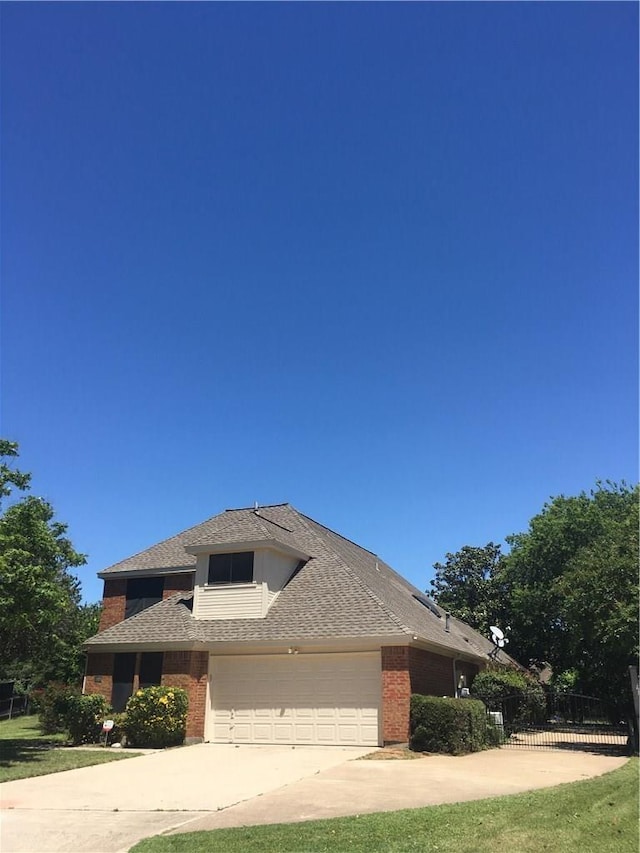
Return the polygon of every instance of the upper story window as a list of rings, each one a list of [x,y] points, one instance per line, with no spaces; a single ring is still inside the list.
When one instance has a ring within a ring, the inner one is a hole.
[[[131,578],[127,580],[125,614],[126,619],[141,612],[145,609],[161,601],[163,596],[164,582],[164,577],[148,577],[146,578]]]
[[[238,552],[225,554],[213,554],[209,556],[208,584],[252,583],[253,579],[254,552]]]

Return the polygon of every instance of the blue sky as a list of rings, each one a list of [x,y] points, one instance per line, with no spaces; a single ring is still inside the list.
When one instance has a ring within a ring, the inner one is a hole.
[[[51,500],[77,548],[90,556],[80,575],[87,600],[100,598],[96,571],[228,507],[287,502],[376,552],[420,587],[427,588],[434,562],[465,544],[482,544],[522,530],[550,496],[588,490],[598,478],[637,480],[638,6],[630,3],[498,4],[2,4],[2,434],[21,444],[21,466],[34,473],[33,492]]]

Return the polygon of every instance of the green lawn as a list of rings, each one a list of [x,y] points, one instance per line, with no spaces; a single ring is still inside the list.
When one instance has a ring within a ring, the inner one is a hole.
[[[543,851],[562,853],[638,853],[638,760],[632,759],[621,768],[598,778],[524,794],[466,803],[295,824],[249,827],[154,837],[138,843],[130,853],[286,853],[357,853],[421,851],[437,851],[441,853],[489,853],[494,850],[509,853],[539,853]]]
[[[79,750],[62,748],[67,739],[63,734],[41,735],[37,716],[25,717],[23,716],[0,722],[0,782],[8,781],[53,773],[130,757],[136,753],[121,753],[110,750]]]

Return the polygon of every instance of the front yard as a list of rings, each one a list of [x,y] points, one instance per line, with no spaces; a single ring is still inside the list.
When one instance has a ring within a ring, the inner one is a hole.
[[[515,853],[638,853],[638,759],[632,759],[620,769],[593,779],[523,794],[465,803],[302,823],[247,827],[152,837],[137,844],[130,853],[299,853],[352,853],[430,851],[441,853],[488,853],[493,850]]]
[[[66,748],[67,737],[63,734],[41,735],[37,716],[15,718],[0,722],[0,782],[10,781],[53,773],[130,757],[136,753],[123,753],[107,749],[90,750]]]

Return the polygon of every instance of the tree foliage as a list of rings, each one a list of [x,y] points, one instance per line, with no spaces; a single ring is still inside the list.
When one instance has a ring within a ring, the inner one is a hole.
[[[531,521],[527,532],[507,537],[512,550],[504,566],[503,581],[509,590],[510,620],[512,627],[512,652],[524,660],[549,661],[556,672],[575,670],[577,687],[584,692],[613,697],[628,695],[628,666],[636,662],[638,653],[638,487],[599,482],[592,492],[572,497],[558,496],[546,505]]]
[[[459,552],[446,554],[444,563],[434,563],[435,576],[431,583],[431,595],[435,598],[439,605],[484,634],[488,633],[489,626],[498,618],[499,600],[499,578],[501,566],[504,559],[499,545],[490,542],[482,547],[464,546]]]
[[[0,498],[9,496],[14,487],[22,491],[28,489],[30,485],[31,475],[12,468],[8,459],[12,461],[19,456],[18,448],[18,444],[5,439],[0,438],[0,484]]]
[[[86,563],[85,556],[77,552],[66,534],[68,526],[56,520],[53,507],[45,500],[32,496],[25,496],[5,510],[0,517],[0,646],[2,653],[0,676],[15,678],[33,683],[42,683],[49,680],[77,680],[82,673],[82,654],[80,645],[94,630],[98,605],[80,605],[80,583],[70,570]],[[0,494],[6,497],[13,486],[22,489],[29,488],[30,475],[11,469],[6,459],[13,460],[17,455],[17,444],[2,439],[0,450],[5,455],[0,467]]]
[[[629,695],[628,665],[638,661],[638,487],[599,481],[593,491],[570,497],[556,496],[531,521],[527,531],[505,538],[511,550],[507,555],[499,555],[499,547],[490,543],[484,548],[465,547],[456,554],[447,554],[446,564],[435,563],[436,575],[432,585],[437,602],[484,633],[492,619],[511,626],[509,653],[523,664],[550,662],[558,680],[567,672],[576,690],[624,702]]]

